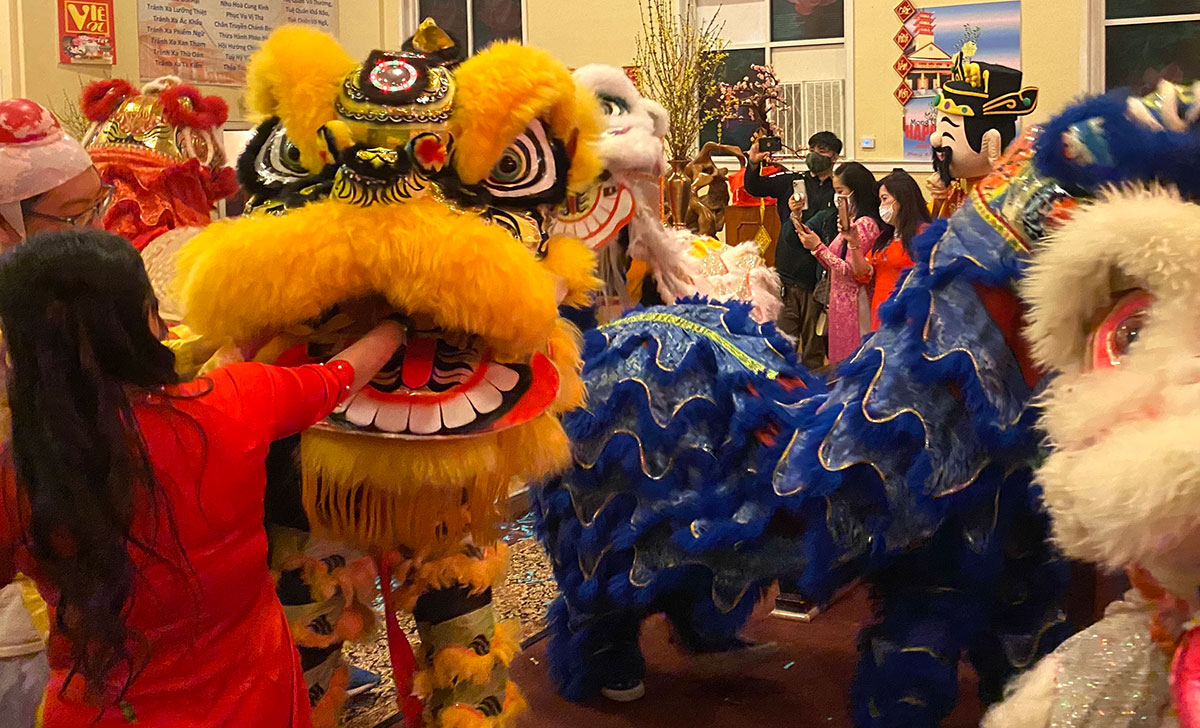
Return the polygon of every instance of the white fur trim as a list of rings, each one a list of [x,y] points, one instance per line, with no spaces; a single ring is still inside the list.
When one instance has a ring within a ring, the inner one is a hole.
[[[1086,360],[1084,353],[1094,316],[1112,303],[1111,274],[1120,271],[1160,298],[1200,294],[1200,206],[1183,201],[1175,189],[1155,185],[1108,191],[1081,207],[1037,249],[1031,268],[1022,285],[1023,298],[1031,305],[1027,334],[1035,361],[1051,371],[1080,372]]]
[[[169,88],[184,83],[180,77],[172,75],[165,75],[149,81],[142,86],[141,91],[142,94],[159,94]]]
[[[1179,595],[1192,595],[1200,583],[1200,451],[1195,444],[1195,433],[1200,427],[1200,335],[1195,306],[1200,297],[1200,206],[1184,201],[1173,189],[1156,186],[1110,191],[1080,210],[1037,252],[1023,291],[1031,307],[1027,331],[1036,361],[1059,375],[1050,381],[1042,401],[1042,420],[1052,451],[1037,474],[1053,522],[1053,539],[1068,555],[1118,569],[1137,564],[1149,570],[1166,587]],[[1089,336],[1124,287],[1139,287],[1156,297],[1137,341],[1118,367],[1090,370]]]
[[[1007,687],[1005,700],[989,709],[982,720],[981,728],[1046,728],[1049,724],[1056,697],[1056,683],[1059,664],[1056,654],[1051,654],[1039,661],[1035,667],[1014,679]]]

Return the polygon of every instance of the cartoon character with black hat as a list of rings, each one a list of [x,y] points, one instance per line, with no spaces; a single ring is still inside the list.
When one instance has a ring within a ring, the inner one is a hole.
[[[935,217],[948,217],[961,206],[977,181],[988,174],[1003,151],[1017,135],[1017,117],[1031,113],[1037,106],[1038,88],[1022,86],[1022,71],[995,64],[967,61],[961,51],[954,56],[953,79],[945,83],[935,101],[938,117],[936,129],[930,140],[933,150],[934,174],[928,183],[933,196],[932,211]]]

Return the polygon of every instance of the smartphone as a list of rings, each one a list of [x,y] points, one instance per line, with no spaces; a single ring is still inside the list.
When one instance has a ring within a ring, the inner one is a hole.
[[[782,141],[780,137],[776,136],[764,136],[758,140],[758,150],[761,152],[778,152],[782,150]]]
[[[807,198],[806,185],[804,179],[793,180],[793,199],[803,204],[803,208],[807,209]]]
[[[845,197],[837,196],[835,200],[838,218],[839,228],[843,232],[849,229],[850,225],[849,208],[849,199]]]

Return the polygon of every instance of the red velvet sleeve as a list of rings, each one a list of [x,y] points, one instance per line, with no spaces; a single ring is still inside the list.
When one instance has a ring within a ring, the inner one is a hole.
[[[217,371],[231,379],[241,406],[235,409],[240,412],[241,425],[264,441],[269,442],[287,437],[308,428],[330,414],[339,403],[353,382],[355,375],[352,367],[345,362],[338,361],[328,364],[315,364],[286,368],[251,362],[231,365]]]
[[[20,537],[21,523],[18,492],[16,487],[15,468],[10,447],[6,445],[0,449],[0,588],[10,583],[16,575],[16,552]]]

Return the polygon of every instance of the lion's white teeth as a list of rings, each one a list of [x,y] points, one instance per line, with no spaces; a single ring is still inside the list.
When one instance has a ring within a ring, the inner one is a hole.
[[[487,414],[499,408],[503,402],[503,396],[499,390],[486,380],[482,380],[465,393],[472,406],[481,414]]]
[[[513,390],[517,385],[519,381],[519,374],[514,370],[502,365],[494,363],[489,363],[484,374],[485,379],[502,392],[507,392]]]
[[[381,405],[375,419],[375,426],[386,432],[401,433],[408,428],[411,405],[406,402],[389,402]]]
[[[475,420],[477,414],[466,396],[459,394],[441,403],[441,414],[443,423],[446,429],[452,429],[464,426]]]
[[[441,416],[439,404],[420,404],[414,403],[409,414],[409,429],[413,434],[426,435],[436,433],[441,427]]]
[[[346,419],[357,426],[364,427],[370,426],[373,422],[378,409],[378,403],[368,396],[356,396],[345,412]]]

